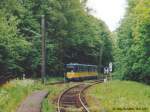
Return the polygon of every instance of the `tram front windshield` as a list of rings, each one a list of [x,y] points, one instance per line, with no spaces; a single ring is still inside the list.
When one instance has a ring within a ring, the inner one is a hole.
[[[77,72],[77,66],[68,66],[67,68],[67,72]]]

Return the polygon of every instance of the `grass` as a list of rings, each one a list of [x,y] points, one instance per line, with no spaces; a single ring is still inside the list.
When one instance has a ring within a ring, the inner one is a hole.
[[[86,95],[88,103],[90,107],[91,112],[150,112],[150,86],[134,82],[126,81],[113,81],[105,83],[96,85],[93,87],[88,89]],[[29,95],[34,91],[38,90],[45,89],[49,91],[49,95],[48,96],[44,101],[42,105],[42,112],[55,112],[57,107],[57,99],[60,94],[61,93],[66,89],[77,84],[78,83],[71,83],[51,85],[44,85],[39,81],[29,80],[25,79],[27,80],[14,80],[6,84],[2,87],[0,89],[0,112],[16,112],[16,110],[20,103]],[[48,79],[49,82],[61,81],[61,79],[54,79],[50,78],[52,79]],[[78,111],[72,109],[69,111]]]
[[[73,86],[74,84],[74,83],[58,84],[55,85],[47,84],[46,85],[42,84],[40,80],[32,80],[26,79],[24,80],[13,80],[1,87],[0,88],[0,112],[16,112],[17,108],[24,99],[34,91],[38,90],[42,90],[44,89],[49,91],[49,94],[47,98],[43,101],[42,108],[42,112],[55,112],[56,110],[57,102],[57,98],[60,94],[63,91],[67,88]],[[63,80],[62,78],[50,78],[45,82],[52,83],[60,81],[64,81]]]
[[[21,101],[28,95],[33,91],[36,90],[43,88],[43,86],[39,83],[35,84],[33,80],[14,80],[6,84],[0,88],[0,112],[15,112]]]
[[[106,83],[95,85],[93,88],[89,88],[87,91],[86,97],[90,107],[91,112],[150,112],[150,86],[149,86],[135,82],[127,81],[112,81]]]
[[[0,112],[16,112],[17,108],[24,99],[34,91],[39,90],[46,89],[44,90],[49,90],[51,95],[53,95],[61,90],[61,88],[55,86],[49,85],[44,85],[40,82],[42,81],[38,81],[26,79],[27,80],[15,80],[11,81],[3,86],[1,87],[0,88]],[[47,80],[49,81],[47,82],[53,82],[57,81],[57,79],[58,78],[51,78]],[[54,112],[51,107],[52,107],[51,101],[49,104],[48,102],[48,104],[51,109],[48,109],[53,111],[51,112]],[[44,108],[49,106],[46,105],[46,103],[47,102],[45,99],[44,104],[45,104]],[[61,78],[60,78],[58,79],[60,82]],[[47,111],[42,111],[45,112]]]
[[[66,89],[72,86],[76,85],[76,83],[66,83],[64,84],[59,84],[53,85],[49,85],[49,95],[48,96],[44,101],[42,105],[42,112],[55,112],[57,108],[57,101],[60,94]]]
[[[55,112],[55,108],[53,104],[53,103],[50,102],[50,99],[49,101],[47,97],[43,102],[42,105],[42,112]]]
[[[64,81],[63,77],[48,77],[46,80],[46,84],[53,83],[57,82]]]

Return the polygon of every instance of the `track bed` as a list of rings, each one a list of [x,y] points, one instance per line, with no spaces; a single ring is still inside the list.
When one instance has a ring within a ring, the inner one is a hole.
[[[60,112],[89,112],[88,107],[88,105],[85,98],[84,97],[84,90],[85,90],[89,87],[98,83],[100,83],[103,81],[98,81],[100,82],[95,82],[91,84],[83,84],[85,83],[78,85],[77,85],[73,87],[68,89],[59,96],[58,103],[58,107],[57,111]]]

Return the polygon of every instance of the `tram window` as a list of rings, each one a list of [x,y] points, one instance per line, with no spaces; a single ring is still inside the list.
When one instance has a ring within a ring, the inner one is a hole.
[[[93,69],[94,73],[96,70],[94,67]]]
[[[94,73],[96,71],[94,67],[93,69]]]
[[[93,72],[93,67],[92,68],[91,66],[90,71]]]
[[[75,70],[73,68],[69,67],[67,68],[67,72],[73,72]]]
[[[82,69],[83,73],[85,71],[85,67],[83,65]]]
[[[96,71],[94,70],[96,69],[92,68],[92,72]]]
[[[88,71],[88,70],[87,66],[83,66],[83,70],[84,72]]]
[[[81,68],[80,66],[80,72],[84,71],[83,70],[82,66]]]
[[[95,68],[93,68],[93,72],[95,72]]]
[[[88,72],[88,66],[85,66],[85,71]]]
[[[83,66],[79,66],[79,70],[77,70],[81,72],[86,71],[86,68]]]
[[[97,70],[96,66],[94,69],[95,73]]]
[[[92,70],[93,73],[95,71],[93,67]]]
[[[91,72],[91,68],[89,66],[88,71],[89,72]]]
[[[81,66],[79,66],[79,71],[82,72],[83,71],[83,67]]]
[[[96,68],[95,67],[91,67],[90,71],[93,72],[97,71],[96,70]]]
[[[89,66],[88,68],[88,72],[90,72],[91,71]]]
[[[93,67],[90,67],[91,72],[93,72]]]
[[[74,66],[74,72],[77,72],[78,70],[78,66]]]

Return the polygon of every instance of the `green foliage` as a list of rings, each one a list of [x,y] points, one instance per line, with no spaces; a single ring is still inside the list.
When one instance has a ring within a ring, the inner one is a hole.
[[[2,12],[0,12],[0,44],[0,65],[1,71],[0,69],[0,74],[5,74],[7,72],[15,70],[17,72],[22,72],[23,70],[23,69],[22,65],[20,65],[24,60],[28,53],[30,49],[30,43],[25,40],[22,36],[18,34],[18,31],[17,26],[18,22],[16,18],[17,17],[11,16],[7,17],[8,15]]]
[[[125,17],[121,23],[121,26],[118,28],[117,33],[118,34],[117,45],[116,58],[117,74],[120,74],[121,77],[125,79],[131,80],[142,81],[140,82],[150,83],[150,77],[149,60],[150,56],[149,52],[150,44],[149,45],[150,39],[149,40],[150,34],[150,14],[149,16],[150,10],[150,1],[148,0],[129,0],[129,5],[127,13]]]
[[[6,13],[1,16],[0,22],[1,32],[1,37],[6,38],[12,41],[16,41],[9,45],[5,45],[3,49],[9,49],[9,46],[11,46],[11,51],[7,50],[3,50],[4,53],[1,53],[3,57],[11,56],[16,59],[6,61],[2,59],[5,63],[6,68],[10,68],[14,70],[15,74],[19,72],[20,73],[24,71],[27,74],[40,74],[41,58],[41,39],[40,32],[41,15],[45,15],[46,23],[46,47],[47,55],[46,64],[48,74],[57,74],[62,73],[64,64],[73,62],[77,63],[98,64],[99,53],[101,46],[104,46],[103,61],[103,65],[105,65],[112,59],[111,50],[111,46],[110,33],[105,23],[99,20],[88,14],[89,13],[85,10],[89,10],[85,8],[86,0],[82,0],[82,2],[79,0],[2,0],[0,4],[0,10]],[[4,33],[8,34],[4,37]],[[5,71],[10,71],[6,69]],[[13,56],[11,55],[13,52]],[[3,42],[0,43],[4,44]]]

